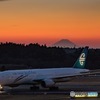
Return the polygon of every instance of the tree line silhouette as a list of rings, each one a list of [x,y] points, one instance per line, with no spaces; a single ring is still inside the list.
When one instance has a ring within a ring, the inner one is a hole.
[[[23,44],[19,44],[8,42],[10,43],[0,43],[0,69],[2,70],[7,69],[22,69],[39,68],[47,68],[66,67],[73,66],[73,65],[79,56],[83,48],[66,48],[52,47],[48,47],[45,45],[39,45],[38,43],[32,44],[32,43],[27,45]],[[100,69],[100,49],[89,49],[89,51],[86,64],[86,68],[91,69]]]

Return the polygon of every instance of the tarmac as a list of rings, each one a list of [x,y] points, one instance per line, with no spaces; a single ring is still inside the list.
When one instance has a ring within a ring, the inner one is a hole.
[[[41,89],[36,91],[34,91],[36,90],[32,91],[28,88],[31,86],[21,86],[14,88],[10,89],[12,88],[5,87],[5,91],[1,92],[0,95],[0,100],[22,100],[20,99],[25,100],[100,100],[100,81],[100,76],[91,76],[87,77],[77,77],[69,81],[69,82],[55,84],[58,86],[59,86],[59,90],[51,91],[48,89],[39,88]],[[97,92],[99,95],[97,98],[72,98],[70,97],[70,93],[71,91],[78,92]]]

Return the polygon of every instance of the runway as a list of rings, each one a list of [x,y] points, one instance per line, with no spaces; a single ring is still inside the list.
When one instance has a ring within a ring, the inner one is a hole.
[[[76,98],[72,98],[70,97],[70,93],[71,91],[80,92],[98,92],[99,96],[98,98],[84,98],[82,99],[78,98],[78,100],[100,100],[100,77],[83,77],[79,78],[80,77],[76,78],[69,82],[63,83],[59,83],[55,85],[59,86],[59,90],[51,91],[48,89],[40,88],[40,90],[34,91],[36,90],[32,91],[28,88],[31,86],[21,86],[14,88],[10,89],[12,88],[5,87],[5,89],[6,91],[1,93],[0,96],[0,100],[22,100],[20,99],[27,100],[77,100]]]
[[[31,91],[24,92],[26,91],[19,91],[21,92],[13,90],[12,93],[10,93],[6,94],[8,93],[0,95],[0,100],[22,100],[20,99],[25,100],[100,100],[100,97],[94,98],[71,98],[70,95],[69,91],[50,91],[52,92],[48,91],[40,91],[36,92],[38,91],[32,92],[33,91],[29,92]]]
[[[3,93],[1,93],[0,98],[0,100],[22,100],[20,99],[25,100],[78,100],[76,99],[81,100],[100,100],[100,86],[98,85],[91,85],[91,88],[93,88],[93,90],[91,89],[87,89],[86,85],[81,86],[79,85],[73,85],[74,83],[72,85],[70,84],[69,89],[67,85],[66,87],[68,88],[62,88],[61,90],[61,86],[59,91],[55,90],[57,91],[50,91],[47,89],[43,89],[35,91],[31,91],[29,88],[29,86],[25,87],[26,86],[22,86],[15,88],[11,89],[7,89],[7,91]],[[82,98],[84,99],[80,98],[72,98],[70,97],[70,93],[71,91],[80,92],[97,92],[99,93],[99,97],[97,98]],[[82,88],[81,89],[79,88],[78,87],[78,86]],[[74,87],[74,89],[70,88],[73,87]]]

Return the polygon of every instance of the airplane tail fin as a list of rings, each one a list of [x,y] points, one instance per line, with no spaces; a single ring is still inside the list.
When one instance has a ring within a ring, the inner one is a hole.
[[[88,51],[88,47],[85,47],[77,60],[74,65],[73,68],[77,68],[81,69],[85,68],[85,66],[87,55]]]

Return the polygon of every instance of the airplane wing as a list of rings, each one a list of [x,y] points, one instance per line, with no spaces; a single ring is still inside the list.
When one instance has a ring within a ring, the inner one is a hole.
[[[83,72],[80,74],[85,75],[100,75],[100,70],[91,70],[87,72]]]
[[[96,76],[100,76],[100,70],[91,70],[88,72],[83,72],[79,74],[70,76],[67,76],[55,78],[53,80],[56,82],[63,82],[72,80],[74,78],[84,76],[93,76],[91,75]]]

